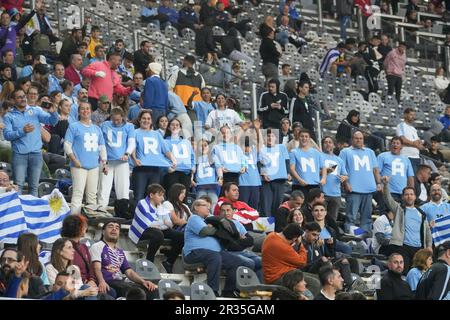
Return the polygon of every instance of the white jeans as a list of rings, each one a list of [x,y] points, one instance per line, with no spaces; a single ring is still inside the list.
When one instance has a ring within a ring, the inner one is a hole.
[[[120,161],[109,161],[108,168],[108,175],[103,174],[103,172],[99,174],[98,195],[97,193],[98,200],[98,204],[104,207],[108,206],[111,190],[114,181],[114,186],[117,199],[129,199],[130,175],[130,171],[128,162]]]
[[[73,188],[71,203],[71,210],[73,214],[80,213],[84,193],[86,193],[86,205],[97,205],[97,191],[99,175],[99,167],[88,170],[87,169],[71,167],[72,184]]]

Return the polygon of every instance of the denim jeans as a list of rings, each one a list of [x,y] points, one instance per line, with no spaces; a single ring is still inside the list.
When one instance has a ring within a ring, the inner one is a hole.
[[[12,154],[12,166],[14,179],[19,188],[19,193],[22,194],[24,183],[27,178],[29,189],[29,194],[38,197],[38,188],[43,162],[42,154],[40,151],[26,154],[21,154],[14,152]]]
[[[371,233],[371,225],[372,203],[372,193],[356,193],[352,192],[347,195],[346,219],[345,226],[345,231],[348,232],[350,231],[350,227],[355,225],[356,223],[358,213],[360,213],[360,224],[359,226],[367,232]]]
[[[132,174],[132,183],[134,195],[134,200],[138,201],[146,197],[146,191],[147,187],[151,184],[156,183],[161,184],[161,174],[165,168],[146,166],[141,166],[139,167],[134,167]]]
[[[255,253],[250,251],[245,250],[243,251],[229,251],[229,253],[233,254],[239,257],[242,261],[242,266],[246,266],[252,269],[257,275],[261,282],[263,282],[262,267],[262,258]]]
[[[198,199],[203,196],[208,196],[211,200],[211,208],[214,209],[218,201],[218,190],[217,186],[208,187],[204,186],[198,186],[196,192],[197,196],[197,200]]]
[[[260,186],[239,186],[239,200],[244,202],[246,203],[251,207],[257,210],[259,210],[260,195]]]
[[[341,31],[340,36],[342,40],[346,40],[347,38],[347,28],[351,21],[351,16],[344,15],[340,17],[340,27]]]
[[[414,174],[416,174],[419,166],[421,163],[421,159],[419,158],[409,158],[410,161],[414,172]]]

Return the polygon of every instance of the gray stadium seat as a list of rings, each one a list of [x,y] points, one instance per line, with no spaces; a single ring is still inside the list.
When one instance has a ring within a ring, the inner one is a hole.
[[[136,272],[144,279],[149,280],[153,282],[157,282],[161,279],[161,275],[155,264],[148,260],[144,259],[138,259],[136,262]]]
[[[43,197],[41,196],[47,195],[51,193],[55,187],[56,186],[52,183],[48,182],[40,182],[38,186],[38,197]]]
[[[191,284],[190,299],[193,300],[216,300],[216,297],[211,287],[205,283],[201,282],[195,282]]]
[[[183,293],[182,289],[181,288],[178,284],[171,280],[167,279],[161,279],[158,283],[158,290],[160,299],[162,300],[165,293],[172,291],[177,291],[181,293]]]
[[[244,266],[240,266],[236,271],[236,287],[242,292],[249,293],[249,294],[253,293],[257,291],[273,291],[280,287],[276,285],[270,285],[262,284],[254,271]]]

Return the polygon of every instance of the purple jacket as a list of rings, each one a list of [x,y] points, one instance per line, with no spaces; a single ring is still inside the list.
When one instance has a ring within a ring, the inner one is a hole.
[[[17,32],[27,24],[31,19],[35,13],[33,9],[29,14],[21,19],[18,24],[14,25],[11,24],[7,27],[0,27],[0,54],[8,50],[12,50],[15,56],[16,52],[16,42]]]

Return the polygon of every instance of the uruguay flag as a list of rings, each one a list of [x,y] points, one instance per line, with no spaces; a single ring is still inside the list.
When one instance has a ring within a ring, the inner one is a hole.
[[[23,211],[29,231],[37,235],[40,241],[48,243],[52,243],[59,238],[63,219],[70,213],[70,209],[62,194],[58,189],[54,189],[50,195],[39,198],[29,195],[20,196],[20,200],[22,205]]]
[[[450,215],[448,215],[443,217],[435,219],[435,225],[432,229],[432,236],[435,247],[445,242],[446,241],[450,240]]]
[[[0,195],[0,242],[16,244],[19,236],[27,231],[27,226],[22,209],[21,203],[17,192],[16,191],[5,193]]]
[[[136,244],[138,243],[140,238],[145,230],[154,223],[158,219],[156,211],[151,205],[147,197],[144,199],[140,200],[136,208],[135,213],[129,232],[129,238]]]

